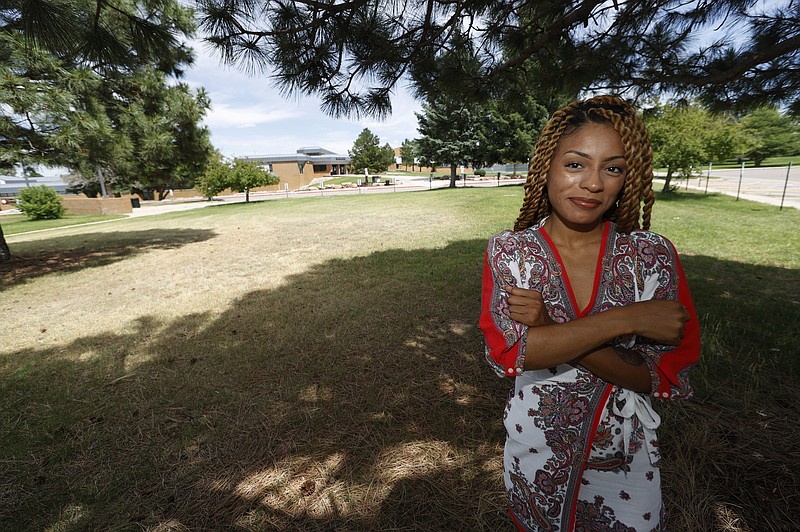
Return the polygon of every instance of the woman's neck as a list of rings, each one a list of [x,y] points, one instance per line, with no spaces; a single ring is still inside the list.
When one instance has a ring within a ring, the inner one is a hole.
[[[601,240],[604,232],[605,221],[601,220],[596,224],[590,227],[582,226],[572,226],[564,222],[554,215],[551,215],[545,223],[544,228],[547,233],[554,244],[560,248],[568,248],[584,246],[594,244]]]

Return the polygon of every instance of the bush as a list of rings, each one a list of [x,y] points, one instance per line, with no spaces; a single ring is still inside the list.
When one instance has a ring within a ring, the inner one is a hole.
[[[487,172],[483,169],[478,169],[474,171],[474,174],[481,177],[485,177],[486,173]]]
[[[33,220],[62,218],[65,213],[64,207],[58,194],[51,188],[44,185],[33,187],[28,187],[21,190],[19,194],[19,209],[28,216],[28,218]]]

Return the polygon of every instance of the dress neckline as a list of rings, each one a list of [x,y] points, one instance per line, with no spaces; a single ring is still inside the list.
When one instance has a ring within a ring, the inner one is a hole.
[[[594,280],[591,295],[587,304],[583,310],[579,308],[567,271],[557,247],[545,229],[543,224],[540,230],[555,259],[559,265],[562,273],[561,275],[573,308],[577,314],[576,318],[580,318],[586,316],[592,309],[596,300],[602,274],[602,264],[606,251],[610,226],[610,222],[605,220],[600,248],[596,262]]]

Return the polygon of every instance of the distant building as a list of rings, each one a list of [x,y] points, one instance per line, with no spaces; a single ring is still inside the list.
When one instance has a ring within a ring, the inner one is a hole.
[[[36,186],[45,185],[53,189],[60,194],[66,194],[67,185],[62,182],[55,182],[51,180],[44,180],[37,178],[24,178],[13,176],[0,175],[0,197],[17,197],[20,191],[28,186]]]
[[[236,157],[237,160],[251,161],[280,177],[280,184],[275,187],[268,187],[283,189],[286,183],[291,190],[309,184],[314,178],[347,174],[351,160],[348,155],[340,155],[320,147],[313,146],[299,148],[296,153],[258,156]]]

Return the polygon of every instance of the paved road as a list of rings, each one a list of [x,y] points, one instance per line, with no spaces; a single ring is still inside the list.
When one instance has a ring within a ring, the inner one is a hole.
[[[750,200],[773,205],[780,205],[785,191],[783,202],[784,208],[789,207],[800,208],[800,169],[797,165],[791,168],[786,167],[764,168],[745,168],[742,173],[739,169],[711,170],[709,180],[707,169],[703,172],[702,177],[689,179],[688,184],[689,188],[700,190],[719,193]],[[677,181],[673,180],[674,184],[683,187],[687,185],[687,179]]]

